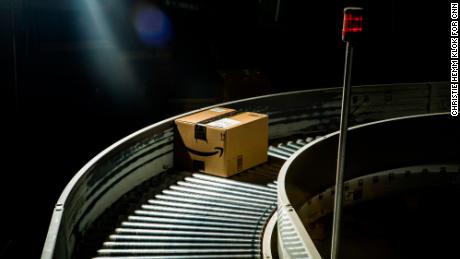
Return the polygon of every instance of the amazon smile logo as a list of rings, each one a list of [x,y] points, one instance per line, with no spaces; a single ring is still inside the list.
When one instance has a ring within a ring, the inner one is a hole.
[[[184,145],[187,150],[188,151],[193,154],[201,156],[203,156],[207,157],[215,155],[219,153],[219,157],[223,157],[222,156],[224,152],[224,149],[221,147],[217,147],[213,148],[217,151],[207,152],[205,152],[192,149]]]

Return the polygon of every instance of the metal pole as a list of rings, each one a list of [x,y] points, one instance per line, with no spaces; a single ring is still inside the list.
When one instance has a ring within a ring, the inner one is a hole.
[[[337,259],[338,257],[340,241],[340,229],[343,195],[343,184],[345,160],[346,141],[348,125],[348,119],[350,104],[351,80],[352,59],[353,53],[353,48],[350,42],[347,42],[346,49],[345,66],[344,75],[343,90],[341,114],[340,125],[340,131],[338,149],[335,191],[333,217],[332,236],[331,253],[331,259]]]
[[[14,0],[10,0],[10,16],[11,20],[12,38],[12,45],[13,65],[13,75],[14,93],[15,105],[14,103],[15,111],[19,110],[18,109],[19,103],[19,95],[18,82],[17,61],[16,39],[16,25]]]

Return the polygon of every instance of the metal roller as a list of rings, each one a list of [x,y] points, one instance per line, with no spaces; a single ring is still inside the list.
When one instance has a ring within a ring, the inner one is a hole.
[[[140,235],[132,235],[118,234],[114,234],[109,236],[109,240],[116,241],[143,241],[147,242],[156,241],[162,242],[166,241],[183,242],[204,242],[227,243],[248,243],[253,242],[253,239],[247,238],[238,238],[216,237],[196,237],[174,236],[162,236]]]
[[[282,150],[292,153],[296,152],[298,150],[295,148],[289,147],[289,146],[283,143],[279,143],[277,147]]]
[[[173,196],[188,198],[188,197],[196,199],[202,199],[208,201],[223,202],[227,202],[231,205],[237,204],[235,205],[252,206],[258,208],[265,208],[265,204],[253,203],[253,202],[238,200],[233,199],[229,198],[219,197],[214,197],[212,196],[193,193],[184,192],[175,190],[163,190],[162,192],[167,195],[175,195]]]
[[[121,256],[123,257],[117,256],[109,256],[95,257],[95,259],[220,259],[218,258],[231,259],[237,258],[250,259],[259,258],[259,255],[255,256],[252,254],[228,254],[220,255],[216,254],[206,255],[192,255],[186,254],[188,255],[172,255],[150,256]]]
[[[291,152],[283,150],[277,147],[271,146],[269,146],[269,150],[270,152],[278,154],[286,157],[289,157],[295,152]]]
[[[162,200],[173,201],[181,203],[186,203],[204,205],[214,206],[226,208],[230,208],[243,209],[246,211],[263,211],[266,209],[264,208],[246,206],[235,204],[231,204],[224,201],[218,202],[217,199],[212,200],[208,200],[191,198],[187,198],[180,196],[172,196],[173,192],[170,192],[171,195],[157,195],[155,196],[157,200]],[[153,200],[149,200],[149,202],[151,201]]]
[[[179,224],[197,226],[222,226],[226,227],[247,228],[253,228],[258,227],[251,224],[230,223],[224,222],[207,221],[197,220],[177,219],[171,218],[153,217],[133,216],[129,216],[128,219],[132,222],[151,222],[160,223]]]
[[[190,242],[147,242],[116,242],[110,241],[112,242],[104,242],[104,247],[111,247],[115,248],[120,247],[173,247],[228,247],[237,247],[241,248],[245,247],[249,247],[251,248],[259,244],[237,243],[213,243],[207,242],[209,243],[203,242],[204,243]]]
[[[191,204],[185,203],[171,202],[160,200],[149,200],[149,204],[163,206],[177,207],[184,208],[203,210],[210,211],[222,212],[233,213],[245,214],[256,215],[254,216],[260,215],[260,212],[241,210],[229,208],[223,208],[214,206],[206,206]]]
[[[303,145],[297,143],[292,141],[288,141],[287,146],[288,146],[297,150],[301,148],[302,148]]]

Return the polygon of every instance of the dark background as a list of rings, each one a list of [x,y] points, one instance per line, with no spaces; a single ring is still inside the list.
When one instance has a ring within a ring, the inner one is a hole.
[[[355,50],[353,84],[447,81],[449,77],[449,52],[450,6],[448,2],[432,1],[280,1],[278,21],[274,19],[277,1],[267,0],[175,1],[141,1],[85,0],[0,0],[0,78],[1,100],[3,111],[2,128],[7,131],[3,136],[3,167],[1,171],[1,202],[2,226],[0,232],[0,258],[38,258],[41,252],[53,207],[65,185],[82,166],[99,152],[121,138],[143,127],[180,112],[226,100],[284,91],[342,86],[344,45],[341,41],[342,11],[345,5],[360,4],[366,8],[366,39]],[[161,46],[150,45],[140,40],[132,24],[137,8],[148,4],[155,5],[169,17],[171,26],[171,39]]]

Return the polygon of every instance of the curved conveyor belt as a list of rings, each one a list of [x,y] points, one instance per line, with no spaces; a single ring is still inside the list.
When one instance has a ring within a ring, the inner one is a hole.
[[[277,144],[281,141],[292,140],[298,137],[329,133],[338,129],[342,88],[326,88],[268,95],[220,104],[212,107],[222,106],[238,110],[264,113],[269,115],[269,139],[272,144],[268,151],[270,158],[268,163],[238,174],[229,179],[177,171],[178,166],[174,160],[174,120],[187,114],[176,116],[148,126],[118,141],[97,155],[80,169],[64,189],[55,206],[42,253],[41,259],[85,259],[93,257],[110,258],[260,258],[261,238],[265,222],[279,200],[273,199],[276,185],[273,181],[278,173],[282,162],[314,138],[310,138]],[[427,82],[426,83],[359,86],[353,87],[353,100],[352,125],[403,116],[447,111],[449,82]]]
[[[219,177],[198,173],[191,174],[183,171],[185,178],[156,195],[143,204],[129,216],[120,225],[97,252],[99,259],[132,258],[155,259],[159,258],[170,259],[195,258],[259,258],[261,253],[261,239],[264,226],[277,205],[276,182],[264,185],[248,183]],[[281,159],[286,159],[303,146],[314,140],[313,136],[270,146],[268,152],[269,156]],[[261,178],[279,167],[271,166],[270,162],[243,173],[240,178],[245,178],[249,175]]]

